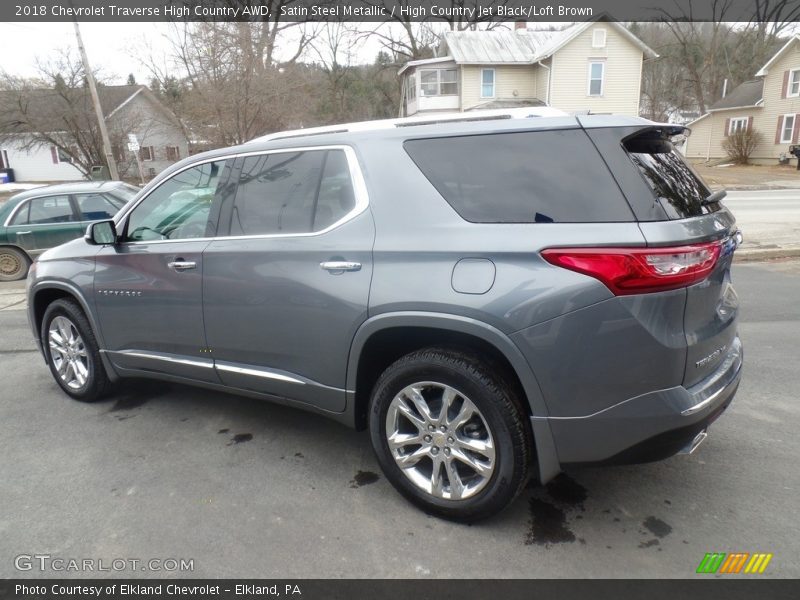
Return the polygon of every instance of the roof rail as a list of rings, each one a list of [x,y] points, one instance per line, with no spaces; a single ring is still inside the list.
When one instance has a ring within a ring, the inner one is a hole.
[[[387,119],[357,122],[277,132],[255,138],[248,143],[307,137],[319,135],[339,133],[382,130],[447,123],[468,122],[476,122],[494,120],[568,116],[566,112],[549,107],[534,106],[520,108],[477,110],[469,112],[459,112],[435,114],[394,119]]]

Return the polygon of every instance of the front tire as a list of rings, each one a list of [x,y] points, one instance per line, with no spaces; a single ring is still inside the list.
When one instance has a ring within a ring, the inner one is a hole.
[[[427,512],[451,520],[467,522],[489,517],[509,505],[526,484],[531,457],[532,439],[519,398],[508,381],[471,353],[449,348],[429,348],[409,354],[392,364],[380,377],[373,390],[369,415],[370,438],[380,465],[387,478],[406,498]]]
[[[23,252],[13,247],[0,247],[0,281],[13,281],[25,279],[28,273],[31,262],[27,255]]]
[[[50,304],[45,312],[42,324],[41,337],[46,360],[54,378],[63,391],[76,400],[87,402],[91,402],[101,399],[109,389],[111,385],[101,361],[98,344],[87,318],[79,306],[73,301],[66,299],[59,299]]]

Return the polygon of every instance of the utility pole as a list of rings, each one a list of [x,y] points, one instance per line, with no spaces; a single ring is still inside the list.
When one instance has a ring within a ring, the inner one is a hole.
[[[102,139],[103,149],[110,175],[112,180],[119,180],[119,177],[111,146],[101,105],[99,99],[94,78],[82,40],[77,19],[74,24],[78,47],[82,58],[83,65],[96,115]]]

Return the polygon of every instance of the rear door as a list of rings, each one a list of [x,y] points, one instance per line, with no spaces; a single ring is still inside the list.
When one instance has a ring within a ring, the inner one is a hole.
[[[707,242],[717,242],[719,256],[713,270],[706,279],[687,288],[684,321],[687,350],[684,385],[691,386],[714,372],[736,344],[736,322],[738,311],[738,298],[731,282],[731,264],[736,244],[736,223],[732,213],[721,203],[703,204],[712,192],[696,172],[683,160],[671,140],[680,128],[672,132],[666,127],[589,129],[590,135],[603,149],[615,175],[640,216],[640,227],[650,247],[690,245]]]
[[[350,345],[357,328],[366,318],[371,275],[374,226],[367,205],[366,192],[353,151],[342,146],[255,154],[239,159],[234,170],[240,173],[235,197],[222,207],[221,229],[229,234],[213,240],[204,251],[204,318],[207,340],[220,379],[226,385],[289,398],[334,411],[344,410],[346,369]]]

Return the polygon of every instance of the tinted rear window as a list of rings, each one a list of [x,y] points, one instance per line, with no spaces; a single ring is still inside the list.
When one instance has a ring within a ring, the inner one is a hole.
[[[405,143],[406,151],[435,188],[461,217],[470,222],[483,223],[617,222],[634,220],[631,210],[594,146],[583,131],[573,129],[412,140]]]
[[[661,203],[669,218],[678,219],[701,215],[715,210],[715,206],[702,206],[702,201],[712,193],[696,172],[686,163],[670,141],[666,139],[645,134],[626,140],[624,146],[628,154]]]

